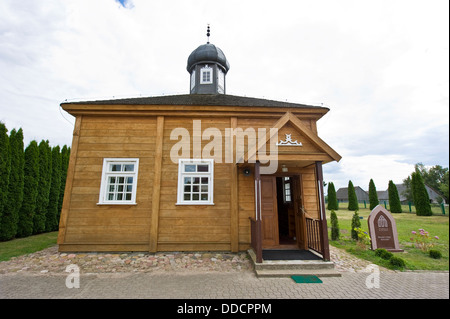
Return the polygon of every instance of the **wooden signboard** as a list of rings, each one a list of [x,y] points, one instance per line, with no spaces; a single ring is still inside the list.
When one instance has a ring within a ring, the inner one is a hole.
[[[379,248],[383,248],[389,251],[394,252],[399,252],[403,251],[399,246],[397,230],[395,221],[390,212],[388,212],[383,206],[379,205],[373,209],[368,218],[368,223],[369,231],[371,239],[371,245],[373,250]]]

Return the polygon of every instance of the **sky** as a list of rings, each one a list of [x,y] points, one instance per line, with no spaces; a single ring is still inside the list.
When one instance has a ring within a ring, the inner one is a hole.
[[[227,94],[322,106],[331,109],[318,123],[319,136],[343,157],[341,161],[324,165],[324,180],[333,182],[336,188],[347,187],[349,181],[367,190],[370,179],[374,180],[377,190],[386,190],[390,179],[399,185],[414,169],[414,164],[449,166],[449,0],[314,0],[246,1],[186,0],[0,0],[0,120],[9,130],[23,128],[25,146],[32,140],[48,139],[51,145],[71,145],[74,118],[60,108],[61,102],[181,94],[189,94],[189,76],[186,67],[188,55],[200,45],[206,43],[206,26],[211,25],[210,42],[222,49],[231,65],[226,80]]]

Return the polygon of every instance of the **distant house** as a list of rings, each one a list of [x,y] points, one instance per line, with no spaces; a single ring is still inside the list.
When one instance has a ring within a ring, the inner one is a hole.
[[[425,184],[425,187],[427,191],[431,203],[437,204],[439,198],[443,198],[443,196],[437,191]],[[408,204],[408,200],[406,196],[406,186],[403,184],[396,184],[396,185],[401,203],[405,205]],[[385,200],[388,204],[389,200],[388,190],[384,190],[386,191],[381,191],[377,192],[378,198],[380,202],[382,204]]]
[[[369,197],[368,193],[358,186],[355,186],[355,191],[358,201],[358,202],[369,201]],[[339,188],[337,192],[336,191],[336,195],[338,202],[348,202],[348,188],[346,187],[344,188]]]

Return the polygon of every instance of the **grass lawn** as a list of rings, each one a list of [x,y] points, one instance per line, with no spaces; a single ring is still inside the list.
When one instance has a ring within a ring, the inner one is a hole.
[[[400,247],[404,252],[393,254],[403,259],[406,264],[406,269],[413,270],[449,270],[449,214],[443,215],[441,211],[433,209],[434,216],[418,216],[414,213],[410,213],[407,205],[404,213],[396,214],[392,214],[396,222],[398,236]],[[351,239],[351,220],[354,213],[345,209],[341,209],[335,212],[337,214],[341,237],[339,241],[331,241],[331,232],[330,211],[327,211],[327,216],[330,244],[336,247],[341,248],[361,258],[366,259],[374,263],[388,268],[392,268],[388,261],[375,256],[374,252],[369,249],[365,250],[358,247],[355,241]],[[419,229],[423,229],[429,232],[431,237],[437,236],[439,237],[433,249],[439,250],[442,254],[442,258],[438,259],[433,259],[427,254],[416,248],[411,240],[413,230],[419,233]],[[361,218],[361,228],[368,232],[367,216],[371,213],[369,209],[362,208],[358,213]]]
[[[15,239],[8,241],[0,242],[0,261],[6,261],[14,257],[39,251],[55,245],[56,243],[58,232],[56,231],[54,232],[45,233],[24,238]]]

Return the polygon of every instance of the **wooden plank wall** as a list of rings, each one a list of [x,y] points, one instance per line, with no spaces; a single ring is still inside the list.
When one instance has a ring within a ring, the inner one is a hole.
[[[185,128],[190,134],[190,157],[193,157],[193,122],[196,118],[171,116],[149,117],[112,117],[84,115],[77,138],[78,147],[74,155],[73,180],[69,186],[72,190],[67,201],[64,228],[59,242],[61,251],[81,250],[102,251],[110,250],[125,251],[137,250],[144,251],[192,251],[205,250],[228,251],[247,250],[250,246],[251,237],[249,217],[254,217],[255,212],[254,175],[244,176],[242,170],[233,164],[225,163],[225,152],[222,153],[222,163],[214,162],[214,205],[177,205],[178,161],[171,159],[170,154],[173,145],[179,141],[169,139],[174,128]],[[103,158],[139,158],[139,173],[136,199],[138,205],[97,205],[98,201],[102,172]],[[226,133],[225,129],[230,127],[270,129],[277,120],[264,118],[200,118],[203,131],[209,127],[219,129],[224,138]],[[315,172],[313,166],[296,170],[302,174],[304,205],[310,216],[319,217]],[[304,124],[315,131],[315,123],[305,119]],[[246,138],[244,150],[248,150],[248,146],[257,142]],[[158,148],[158,133],[162,140],[162,145]],[[201,140],[202,148],[211,141]],[[159,184],[159,192],[152,188]],[[152,216],[152,210],[158,211]],[[159,198],[159,203],[153,202]]]
[[[231,250],[231,228],[230,224],[231,210],[231,164],[214,162],[214,205],[177,205],[178,161],[170,158],[170,151],[173,145],[181,140],[170,140],[171,131],[177,128],[185,128],[191,136],[190,147],[191,159],[194,151],[192,140],[198,137],[193,135],[193,120],[201,120],[201,127],[202,131],[210,127],[220,129],[222,136],[225,136],[225,128],[230,128],[230,118],[216,118],[212,119],[204,118],[195,119],[183,117],[166,117],[164,129],[162,178],[161,185],[160,210],[158,242],[158,251],[187,250],[220,250],[227,251]],[[201,149],[211,141],[201,140]],[[222,162],[224,162],[225,156],[223,151]]]
[[[66,225],[64,243],[60,250],[72,250],[74,244],[78,245],[76,250],[131,250],[135,249],[148,250],[148,235],[150,226],[153,174],[154,164],[156,117],[142,117],[136,118],[83,116],[78,141],[78,148],[72,184],[72,189]],[[139,158],[139,176],[137,188],[137,205],[98,205],[103,163],[103,158]]]

